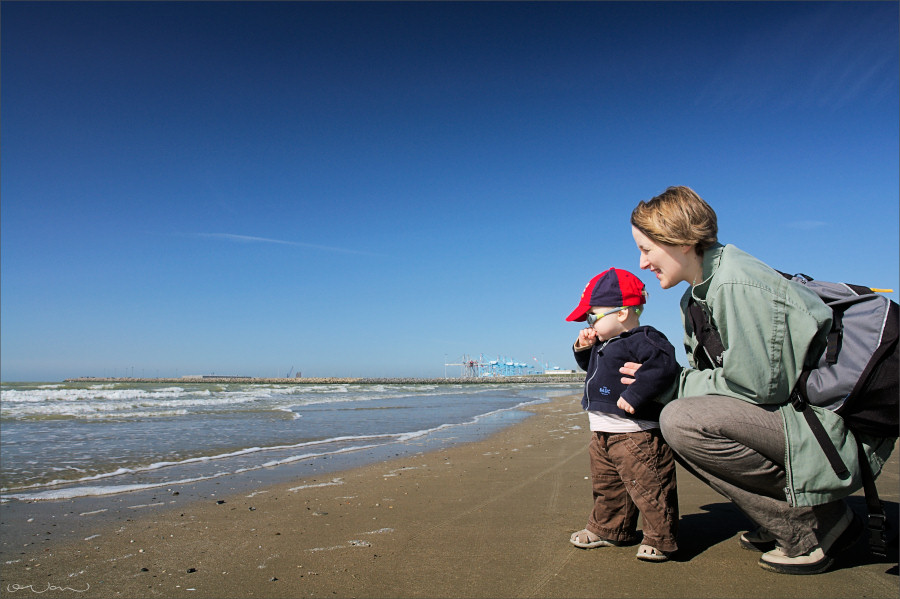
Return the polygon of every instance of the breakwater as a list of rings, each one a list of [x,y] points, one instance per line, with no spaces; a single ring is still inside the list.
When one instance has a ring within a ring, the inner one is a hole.
[[[520,383],[524,384],[547,383],[579,383],[584,381],[585,372],[573,374],[549,374],[545,375],[441,378],[417,378],[413,377],[399,378],[333,377],[273,378],[227,376],[223,377],[212,376],[168,378],[95,377],[83,377],[64,379],[65,383],[164,383],[168,384],[181,383],[220,383],[265,384],[290,384],[297,385],[320,384],[412,384],[416,385],[503,384]]]

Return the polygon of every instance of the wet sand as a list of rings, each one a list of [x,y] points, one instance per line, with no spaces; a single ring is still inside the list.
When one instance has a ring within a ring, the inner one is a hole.
[[[682,469],[679,473],[680,551],[670,563],[645,563],[634,559],[635,547],[580,550],[569,544],[568,535],[584,526],[591,503],[587,450],[587,419],[574,397],[529,407],[535,416],[480,441],[348,470],[306,477],[290,483],[232,492],[225,485],[214,492],[117,496],[118,509],[65,502],[1,507],[3,539],[0,556],[3,597],[409,597],[898,597],[897,550],[884,559],[871,556],[862,542],[828,573],[815,576],[786,576],[766,572],[757,566],[758,554],[739,548],[737,538],[750,524],[732,505]],[[877,484],[891,518],[896,525],[900,479],[897,451]],[[864,500],[859,493],[850,500],[852,509],[864,515]]]

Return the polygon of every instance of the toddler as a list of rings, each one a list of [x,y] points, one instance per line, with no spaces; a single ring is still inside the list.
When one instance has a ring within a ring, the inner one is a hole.
[[[586,528],[571,535],[570,542],[581,549],[636,544],[638,515],[642,516],[642,540],[636,558],[646,561],[665,561],[677,548],[676,539],[678,516],[675,463],[672,451],[661,435],[658,419],[662,406],[653,399],[670,396],[682,368],[675,359],[674,348],[662,333],[650,326],[641,326],[639,320],[647,295],[642,282],[629,271],[611,268],[589,280],[576,309],[567,317],[567,321],[587,321],[588,327],[581,330],[573,349],[577,363],[586,373],[582,406],[588,412],[591,434],[589,449],[594,503]],[[622,384],[619,369],[628,361],[642,364],[630,385]]]

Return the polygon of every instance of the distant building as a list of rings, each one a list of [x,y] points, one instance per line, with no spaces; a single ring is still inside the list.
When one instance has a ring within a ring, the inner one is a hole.
[[[218,375],[212,374],[210,375],[185,375],[180,378],[185,379],[250,379],[253,378],[248,376],[232,375]]]

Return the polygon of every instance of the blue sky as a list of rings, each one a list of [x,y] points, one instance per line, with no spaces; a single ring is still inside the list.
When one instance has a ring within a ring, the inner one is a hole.
[[[685,285],[665,291],[640,267],[628,220],[634,206],[673,185],[690,185],[718,211],[721,241],[734,244],[782,270],[806,272],[814,277],[898,289],[898,167],[900,163],[897,2],[448,3],[166,2],[4,2],[0,5],[2,97],[2,200],[0,204],[0,378],[54,381],[76,376],[222,374],[282,377],[292,369],[306,376],[443,376],[465,354],[574,368],[570,347],[580,325],[564,322],[589,278],[611,266],[633,270],[646,282],[651,296],[643,320],[668,334],[684,362],[678,302]]]

